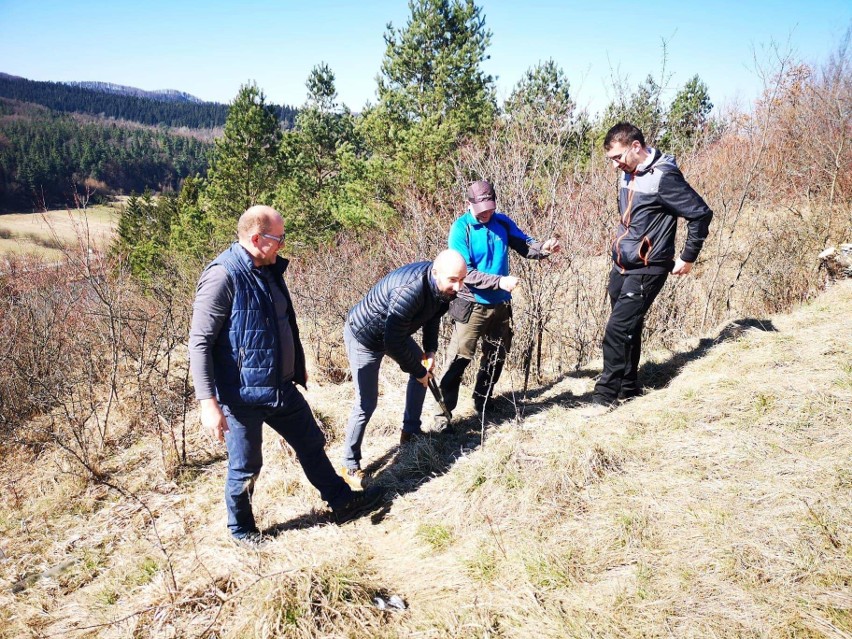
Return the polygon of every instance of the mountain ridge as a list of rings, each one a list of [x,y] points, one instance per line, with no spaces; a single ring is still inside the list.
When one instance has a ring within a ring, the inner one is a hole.
[[[175,102],[199,104],[218,104],[220,103],[203,100],[189,93],[173,89],[161,89],[150,91],[131,86],[108,82],[98,81],[73,81],[62,83],[67,85],[117,95],[126,95],[157,100],[167,102]]]

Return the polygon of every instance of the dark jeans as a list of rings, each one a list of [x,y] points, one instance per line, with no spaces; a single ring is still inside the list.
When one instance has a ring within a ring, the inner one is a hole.
[[[493,389],[501,375],[506,356],[511,347],[513,334],[511,326],[512,314],[511,304],[508,302],[494,306],[474,304],[468,323],[455,322],[449,350],[449,365],[440,382],[440,386],[447,409],[451,411],[457,406],[460,385],[465,371],[475,355],[478,340],[482,337],[482,352],[473,394],[476,410],[481,412],[491,397]]]
[[[353,335],[347,321],[344,331],[344,343],[346,348],[355,389],[355,398],[345,433],[342,464],[350,469],[359,469],[362,456],[361,449],[367,425],[378,404],[378,386],[380,366],[385,355],[385,351],[373,351],[362,345]],[[406,400],[402,431],[409,433],[421,433],[421,415],[427,389],[413,376],[409,376],[406,392]]]
[[[293,449],[308,479],[332,509],[342,506],[352,498],[352,492],[348,485],[337,475],[325,452],[325,437],[315,420],[307,402],[293,384],[289,383],[282,391],[281,403],[278,407],[222,406],[229,428],[225,436],[229,456],[225,495],[228,518],[228,527],[232,535],[239,537],[257,530],[252,510],[252,499],[255,483],[262,466],[262,426],[265,422],[282,437]]]
[[[610,274],[608,289],[612,310],[605,332],[603,342],[603,373],[595,385],[593,400],[605,403],[614,403],[620,395],[629,397],[639,391],[638,378],[638,371],[641,349],[641,340],[645,315],[665,283],[669,273],[623,275],[614,268]]]

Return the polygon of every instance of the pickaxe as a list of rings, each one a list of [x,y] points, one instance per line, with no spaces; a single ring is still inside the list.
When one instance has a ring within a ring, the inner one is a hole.
[[[433,376],[429,376],[428,387],[446,419],[448,424],[449,424],[452,418],[452,414],[447,408],[440,389]],[[431,371],[433,364],[433,359],[424,357],[422,363],[427,370],[427,372]]]

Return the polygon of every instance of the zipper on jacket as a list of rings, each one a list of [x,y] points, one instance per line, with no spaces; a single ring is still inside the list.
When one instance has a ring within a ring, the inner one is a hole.
[[[245,354],[244,348],[240,346],[238,356],[238,370],[241,372]]]

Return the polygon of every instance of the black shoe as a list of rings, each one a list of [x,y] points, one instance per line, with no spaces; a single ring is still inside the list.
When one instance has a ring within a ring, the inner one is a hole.
[[[333,510],[334,517],[337,523],[343,523],[371,510],[384,501],[384,491],[379,486],[370,487],[363,491],[354,491],[349,501],[345,504]]]
[[[619,393],[618,398],[619,401],[629,401],[644,394],[644,388],[637,388],[635,389],[626,390],[622,389]]]
[[[424,436],[424,432],[412,432],[402,431],[400,437],[400,445],[405,445],[421,438]]]
[[[244,548],[255,550],[259,549],[266,545],[271,541],[272,537],[265,535],[258,531],[251,531],[241,536],[231,536],[234,543]]]

